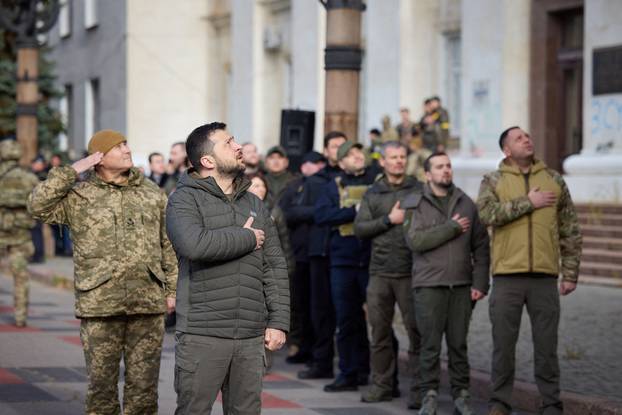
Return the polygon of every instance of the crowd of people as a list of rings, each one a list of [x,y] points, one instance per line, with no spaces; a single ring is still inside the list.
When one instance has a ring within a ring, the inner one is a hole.
[[[395,308],[399,308],[408,338],[408,407],[424,415],[436,414],[440,379],[440,356],[443,337],[447,345],[451,393],[457,413],[471,414],[467,337],[472,309],[492,289],[489,308],[493,334],[491,415],[510,414],[515,350],[523,307],[527,307],[533,330],[535,374],[544,414],[562,414],[557,353],[559,297],[575,290],[582,241],[576,215],[564,178],[535,158],[532,137],[518,126],[502,131],[498,144],[505,157],[498,170],[485,176],[476,202],[453,184],[452,164],[446,151],[449,119],[436,97],[426,100],[426,116],[414,124],[404,108],[399,126],[374,132],[369,149],[334,130],[325,135],[322,152],[305,153],[298,171],[290,171],[287,150],[277,145],[261,156],[253,143],[238,144],[221,122],[195,128],[186,141],[172,145],[168,165],[160,152],[149,155],[149,182],[133,164],[125,137],[109,129],[96,133],[89,143],[88,156],[70,165],[56,165],[45,178],[42,163],[35,161],[41,184],[31,178],[10,208],[1,204],[3,215],[27,208],[36,220],[68,227],[74,244],[76,307],[90,380],[86,408],[118,410],[117,384],[119,359],[123,353],[126,367],[124,405],[128,413],[157,413],[157,379],[165,312],[177,312],[175,385],[179,414],[209,413],[219,391],[223,392],[224,413],[260,413],[261,375],[271,352],[286,343],[288,364],[305,364],[298,373],[300,379],[332,379],[323,388],[328,393],[355,390],[370,383],[360,400],[370,403],[389,401],[401,395],[398,379],[398,341],[393,329]],[[15,142],[3,141],[1,148],[0,185],[16,169]],[[26,325],[27,292],[16,297],[16,324]],[[12,250],[2,232],[0,242]]]

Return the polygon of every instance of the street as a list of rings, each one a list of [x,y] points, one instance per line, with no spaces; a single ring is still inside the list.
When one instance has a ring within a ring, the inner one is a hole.
[[[79,322],[73,315],[73,294],[69,291],[49,287],[36,282],[31,282],[31,305],[27,327],[21,330],[13,326],[12,307],[12,282],[5,274],[0,279],[0,413],[4,415],[76,415],[82,413],[87,380],[79,335]],[[284,351],[275,355],[274,366],[264,381],[263,414],[320,414],[333,415],[362,414],[379,415],[416,413],[406,409],[405,387],[407,380],[401,379],[403,398],[378,404],[365,404],[360,402],[360,392],[329,394],[321,390],[326,381],[301,381],[296,378],[296,371],[302,369],[302,365],[288,365],[284,363]],[[159,402],[160,414],[174,414],[176,396],[173,389],[174,343],[173,335],[169,332],[165,338],[160,375]],[[440,414],[451,414],[453,410],[450,397],[445,390],[440,399],[441,409]],[[478,413],[486,413],[486,403],[476,402]],[[222,414],[221,406],[217,402],[214,413]]]

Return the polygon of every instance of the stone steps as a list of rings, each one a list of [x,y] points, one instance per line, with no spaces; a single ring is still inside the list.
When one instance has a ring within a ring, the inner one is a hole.
[[[603,277],[608,277],[618,279],[622,279],[622,264],[618,264],[606,262],[607,263],[591,262],[586,262],[582,261],[580,268],[580,275],[584,274],[587,275]]]
[[[609,226],[622,227],[622,214],[595,214],[591,215],[587,214],[578,214],[579,222],[583,225],[594,225]]]
[[[605,263],[618,264],[622,265],[622,250],[595,249],[591,248],[584,248],[582,254],[581,260],[585,262],[592,263]]]
[[[586,225],[581,225],[581,229],[583,236],[588,237],[604,237],[622,240],[622,226],[610,226],[602,225],[584,224]]]
[[[583,236],[583,248],[580,271],[580,279],[604,282],[608,280],[614,283],[622,283],[622,204],[581,204],[576,206],[577,211]]]

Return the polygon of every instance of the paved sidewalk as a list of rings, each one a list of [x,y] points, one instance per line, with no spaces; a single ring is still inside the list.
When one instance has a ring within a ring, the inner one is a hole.
[[[619,407],[622,414],[622,361],[619,357],[622,340],[622,324],[616,324],[622,311],[622,289],[592,285],[580,284],[576,292],[567,297],[562,298],[562,312],[560,328],[559,352],[562,375],[562,391],[571,392],[591,398],[601,397]],[[491,338],[487,299],[478,304],[474,311],[469,340],[469,352],[472,368],[481,372],[479,385],[484,385],[481,396],[485,396],[488,381],[486,373],[490,372]],[[529,319],[525,312],[517,350],[516,378],[530,384],[534,384],[532,348]],[[57,258],[45,264],[31,266],[31,271],[37,274],[37,279],[46,281],[53,285],[70,287],[73,268],[71,259]],[[397,332],[402,349],[408,345],[405,334],[398,325]]]
[[[12,325],[12,284],[8,277],[0,275],[0,415],[75,415],[82,414],[86,385],[86,377],[81,346],[78,334],[79,322],[73,316],[73,296],[71,292],[46,286],[36,282],[32,283],[29,327],[20,330]],[[322,391],[324,381],[302,381],[295,378],[296,371],[302,369],[302,365],[288,365],[284,363],[284,356],[282,351],[275,356],[273,370],[264,380],[263,413],[269,415],[301,414],[348,415],[383,415],[416,413],[406,409],[406,398],[378,404],[365,404],[360,402],[360,392],[329,394]],[[166,334],[160,376],[159,396],[160,414],[170,414],[174,413],[176,396],[173,390],[173,376],[174,358],[173,335]],[[444,391],[441,395],[441,415],[452,414],[453,408],[449,395]],[[475,402],[479,414],[486,414],[486,405],[482,402]],[[217,404],[213,413],[222,414],[221,405]],[[402,379],[403,386],[408,383],[406,379]]]

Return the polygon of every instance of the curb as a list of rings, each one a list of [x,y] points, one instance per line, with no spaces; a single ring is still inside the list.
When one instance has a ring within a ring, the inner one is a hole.
[[[564,406],[564,415],[622,415],[622,402],[617,402],[601,397],[562,391],[561,396]],[[536,385],[525,381],[515,380],[513,392],[513,405],[515,409],[536,413],[539,411],[540,395]],[[482,371],[471,369],[470,374],[470,393],[475,399],[488,402],[490,390],[490,374]],[[404,351],[400,351],[399,356],[399,369],[401,373],[408,373],[408,354]],[[441,361],[441,382],[447,385],[449,378],[446,361]]]

